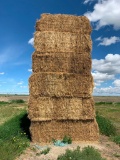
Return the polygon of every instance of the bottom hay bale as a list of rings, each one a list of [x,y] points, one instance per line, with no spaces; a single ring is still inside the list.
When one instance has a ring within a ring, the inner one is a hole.
[[[95,115],[94,107],[94,103],[93,98],[75,98],[57,97],[39,97],[35,98],[31,96],[30,95],[29,104],[29,118],[32,120],[40,121],[51,120],[59,120],[64,119],[62,120],[72,119],[77,120],[94,119]]]
[[[35,142],[51,142],[53,138],[54,139],[64,139],[62,138],[66,135],[71,137],[73,141],[98,141],[99,139],[99,133],[98,126],[96,122],[96,120],[86,120],[82,121],[68,120],[66,121],[62,120],[60,121],[46,121],[42,122],[32,121],[31,123],[30,132],[31,130],[32,141]]]

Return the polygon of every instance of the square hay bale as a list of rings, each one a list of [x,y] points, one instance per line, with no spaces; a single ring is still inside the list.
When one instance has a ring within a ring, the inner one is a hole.
[[[56,120],[67,120],[67,119],[79,120],[94,119],[95,116],[93,99],[91,98],[85,98],[87,99],[81,98],[74,98],[68,97],[70,98],[58,97],[39,97],[35,98],[31,96],[30,95],[29,108],[29,118],[33,121],[39,121]]]
[[[79,120],[80,121],[72,120],[62,120],[60,121],[46,121],[42,122],[32,121],[31,123],[30,132],[31,130],[32,141],[35,142],[51,142],[53,138],[59,140],[57,139],[61,139],[62,140],[65,135],[69,136],[71,137],[73,141],[97,141],[99,140],[99,136],[98,132],[99,132],[97,124],[95,120],[87,120],[83,121]]]
[[[91,28],[90,23],[87,17],[83,16],[78,16],[59,14],[55,15],[49,14],[42,14],[41,17],[41,19],[36,22],[36,31],[52,31],[69,32],[81,32],[85,34],[90,34],[92,29]]]
[[[91,74],[89,75],[82,75],[82,76],[79,74],[66,73],[42,72],[44,73],[38,72],[40,73],[32,74],[32,75],[29,80],[29,85],[30,95],[36,96],[49,97],[70,97],[91,97],[91,94],[93,90],[93,78]]]
[[[32,69],[34,73],[41,72],[62,72],[75,73],[86,74],[90,74],[91,72],[91,68],[92,64],[91,59],[91,55],[88,53],[84,52],[83,54],[67,53],[44,53],[44,54],[40,52],[34,52],[32,56]]]
[[[90,52],[92,48],[92,43],[90,35],[83,34],[79,33],[63,32],[49,31],[45,31],[41,32],[37,31],[35,33],[34,39],[34,46],[36,50],[36,51],[43,52],[61,52],[65,53],[66,52],[73,53]]]

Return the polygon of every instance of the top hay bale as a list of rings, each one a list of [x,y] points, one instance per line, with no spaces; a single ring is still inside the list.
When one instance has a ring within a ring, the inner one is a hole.
[[[42,14],[41,17],[41,19],[36,22],[36,31],[52,31],[69,32],[82,32],[84,34],[90,34],[92,29],[91,28],[89,21],[87,18],[88,17],[83,16],[79,16],[60,14],[54,14],[56,15],[48,14]]]
[[[35,50],[44,53],[46,52],[51,53],[58,52],[65,53],[77,53],[81,54],[85,52],[89,52],[90,54],[92,47],[92,43],[90,35],[91,31],[91,27],[88,19],[84,16],[63,15],[59,14],[55,15],[47,14],[42,14],[41,19],[36,22],[36,29],[34,43]]]

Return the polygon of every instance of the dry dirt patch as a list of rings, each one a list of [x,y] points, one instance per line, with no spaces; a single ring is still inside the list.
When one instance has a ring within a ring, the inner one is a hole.
[[[67,146],[63,147],[54,146],[53,144],[49,145],[37,144],[38,145],[43,147],[47,146],[51,148],[50,152],[46,155],[37,155],[37,153],[40,153],[40,149],[33,149],[36,144],[34,143],[31,143],[29,148],[19,157],[15,160],[57,160],[58,155],[65,153],[65,150],[68,149],[76,149],[79,145],[81,149],[89,145],[89,146],[93,146],[94,148],[98,149],[102,156],[103,157],[107,159],[108,160],[120,160],[120,157],[116,157],[119,156],[120,156],[120,147],[113,142],[109,141],[108,138],[109,137],[101,136],[100,135],[100,140],[99,144],[98,142],[93,143],[87,142],[86,143],[80,142],[74,142],[71,144]]]

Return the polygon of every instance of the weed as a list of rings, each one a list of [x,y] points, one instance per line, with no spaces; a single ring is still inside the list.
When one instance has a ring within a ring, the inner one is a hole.
[[[62,141],[64,143],[66,143],[71,144],[72,142],[72,140],[70,136],[67,136],[65,135]]]
[[[42,151],[41,150],[41,154],[45,154],[44,155],[48,154],[51,148],[49,147],[48,147]]]
[[[116,154],[112,154],[116,157],[119,158],[120,156],[120,154],[114,153]]]
[[[92,147],[89,146],[84,148],[81,152],[80,150],[80,147],[79,146],[74,150],[72,151],[68,149],[67,148],[66,153],[59,156],[58,156],[57,160],[81,160],[79,159],[86,160],[94,160],[92,159],[97,160],[106,160],[104,159],[103,159],[98,151]]]

